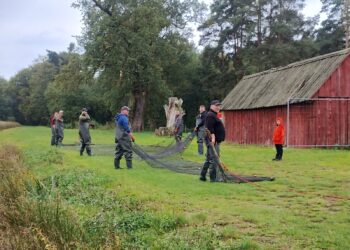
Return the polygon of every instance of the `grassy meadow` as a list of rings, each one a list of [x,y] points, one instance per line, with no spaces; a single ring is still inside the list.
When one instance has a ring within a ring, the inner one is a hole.
[[[113,170],[113,156],[97,155],[80,157],[78,149],[50,147],[50,129],[43,127],[19,127],[0,131],[0,146],[2,181],[0,185],[2,204],[0,208],[0,232],[7,233],[7,241],[3,236],[4,247],[19,246],[34,249],[38,247],[53,249],[154,249],[350,249],[350,151],[333,149],[285,149],[284,160],[280,162],[271,161],[275,153],[272,147],[240,146],[225,143],[222,148],[222,160],[235,173],[276,177],[276,181],[251,184],[234,184],[199,182],[198,176],[175,173],[165,169],[152,168],[142,161],[134,159],[134,169]],[[138,145],[169,144],[172,138],[157,137],[150,133],[135,134]],[[114,144],[114,130],[91,130],[92,138],[94,144]],[[181,157],[198,162],[203,162],[204,158],[196,154],[196,144],[195,139]],[[73,129],[66,129],[64,143],[78,143],[78,131]],[[25,242],[21,234],[30,235],[30,242]],[[126,167],[123,159],[121,167]]]

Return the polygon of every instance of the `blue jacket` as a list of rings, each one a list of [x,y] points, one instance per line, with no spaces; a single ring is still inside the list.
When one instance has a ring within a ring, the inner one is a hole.
[[[129,133],[131,132],[129,126],[128,117],[126,115],[122,114],[121,115],[120,113],[115,116],[115,122],[116,126],[118,126],[122,128],[125,132]]]
[[[115,117],[116,132],[115,137],[115,138],[119,140],[123,138],[128,139],[129,139],[129,134],[131,131],[129,127],[128,117],[126,115],[122,114],[117,114]]]

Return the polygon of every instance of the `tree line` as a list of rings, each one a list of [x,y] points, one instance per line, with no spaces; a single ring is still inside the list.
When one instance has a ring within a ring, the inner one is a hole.
[[[319,24],[319,15],[309,18],[302,15],[304,0],[215,0],[208,9],[203,3],[194,0],[183,1],[177,0],[77,0],[72,5],[81,11],[84,25],[82,34],[77,39],[78,47],[72,42],[66,51],[59,52],[47,50],[46,56],[39,58],[30,66],[20,71],[8,81],[0,77],[0,120],[13,119],[23,124],[32,125],[47,125],[49,114],[60,109],[65,110],[65,121],[73,126],[82,107],[87,107],[89,112],[96,122],[103,124],[111,120],[121,106],[126,105],[132,107],[131,118],[132,126],[135,131],[156,128],[165,124],[165,117],[163,107],[169,96],[176,96],[184,99],[185,121],[188,127],[194,127],[194,117],[200,104],[208,104],[211,99],[222,99],[238,82],[243,76],[311,57],[343,49],[348,44],[349,20],[349,7],[346,0],[322,0],[322,12],[327,14],[327,18]],[[192,35],[188,27],[192,23],[199,23],[199,29],[202,33],[200,43],[203,48],[200,52],[190,41]]]

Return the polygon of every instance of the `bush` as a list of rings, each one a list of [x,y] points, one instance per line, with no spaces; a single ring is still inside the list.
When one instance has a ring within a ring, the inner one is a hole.
[[[19,123],[11,121],[0,121],[0,130],[2,130],[10,128],[19,127],[20,125]]]

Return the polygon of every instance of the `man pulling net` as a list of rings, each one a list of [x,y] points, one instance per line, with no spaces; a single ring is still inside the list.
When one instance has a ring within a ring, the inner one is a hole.
[[[262,181],[271,181],[275,179],[272,177],[246,176],[242,176],[234,174],[221,162],[219,157],[220,149],[220,144],[225,138],[225,130],[221,120],[217,117],[217,113],[220,111],[221,103],[217,100],[211,102],[211,107],[206,119],[207,134],[205,138],[207,149],[206,160],[200,172],[200,164],[196,162],[187,161],[178,156],[190,143],[193,139],[195,134],[193,133],[188,135],[184,142],[185,146],[178,148],[171,146],[172,150],[166,149],[158,154],[153,154],[146,152],[146,150],[134,143],[133,146],[133,150],[139,157],[147,162],[150,166],[160,168],[165,168],[175,172],[191,174],[200,174],[200,180],[206,181],[206,175],[209,169],[210,182],[221,182],[242,183]]]

